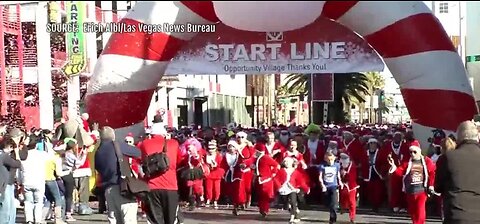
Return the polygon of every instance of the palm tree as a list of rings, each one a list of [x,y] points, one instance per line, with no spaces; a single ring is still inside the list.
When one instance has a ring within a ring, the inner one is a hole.
[[[329,111],[333,112],[329,118],[336,123],[342,123],[346,121],[345,109],[350,108],[351,102],[365,102],[364,95],[368,95],[369,91],[369,81],[366,75],[359,73],[334,73],[334,102],[329,105]],[[288,93],[293,94],[309,94],[309,89],[310,75],[300,74],[291,74],[287,76],[285,85]],[[322,123],[323,115],[323,103],[315,103],[312,109],[312,113],[314,113],[313,120],[314,123]]]
[[[373,98],[375,95],[377,90],[382,89],[384,88],[385,84],[385,80],[383,76],[378,72],[369,72],[365,73],[368,79],[368,94],[367,94],[370,98],[370,109],[368,112],[369,114],[368,119],[369,117],[369,122],[374,122],[373,118],[376,116],[374,116],[373,103]],[[360,111],[361,117],[363,117],[365,106],[362,102],[358,105],[362,110]],[[383,107],[379,109],[382,110],[382,113],[385,113],[388,108]]]

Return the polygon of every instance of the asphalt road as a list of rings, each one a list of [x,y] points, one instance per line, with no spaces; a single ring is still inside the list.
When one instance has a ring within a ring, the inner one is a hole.
[[[240,212],[239,216],[233,216],[230,209],[224,208],[217,210],[206,208],[202,208],[191,212],[187,211],[184,212],[185,220],[184,224],[215,224],[219,223],[240,224],[253,224],[270,223],[275,224],[279,223],[286,224],[289,218],[287,211],[273,209],[266,219],[261,218],[256,208],[252,208],[245,211]],[[360,210],[358,213],[356,223],[373,223],[377,224],[388,223],[412,223],[406,214],[396,215],[376,215]],[[301,211],[302,223],[328,223],[329,214],[325,211]],[[107,223],[106,215],[98,214],[87,216],[75,216],[77,221],[71,223],[78,224]],[[338,223],[349,223],[348,213],[339,215],[338,219]],[[17,216],[17,223],[24,223],[23,215],[23,211],[20,209]],[[441,223],[441,221],[437,219],[430,219],[426,222],[430,224],[437,223]],[[139,223],[146,223],[145,219],[139,218]]]

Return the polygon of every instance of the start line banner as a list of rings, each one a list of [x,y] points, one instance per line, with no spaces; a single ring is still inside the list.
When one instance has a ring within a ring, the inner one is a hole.
[[[383,71],[384,67],[383,62],[374,49],[358,35],[342,25],[324,18],[319,18],[315,22],[300,29],[283,32],[253,32],[234,29],[221,23],[216,24],[216,33],[200,33],[180,50],[170,63],[165,73],[166,75],[187,74],[260,74],[301,73],[305,74],[318,73],[337,73]]]

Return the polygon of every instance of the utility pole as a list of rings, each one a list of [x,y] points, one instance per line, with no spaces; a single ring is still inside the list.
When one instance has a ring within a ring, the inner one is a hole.
[[[313,76],[311,73],[307,79],[306,88],[308,88],[308,94],[307,98],[308,102],[309,107],[308,105],[309,120],[309,124],[313,122],[313,110],[312,93],[313,95],[312,91],[311,84]]]

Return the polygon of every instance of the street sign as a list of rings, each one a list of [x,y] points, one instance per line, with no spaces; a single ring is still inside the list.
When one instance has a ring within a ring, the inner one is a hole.
[[[283,104],[286,104],[290,102],[290,99],[288,98],[283,98],[279,99],[279,102]]]
[[[480,61],[480,55],[474,55],[472,56],[467,56],[466,58],[466,62],[476,62]]]

